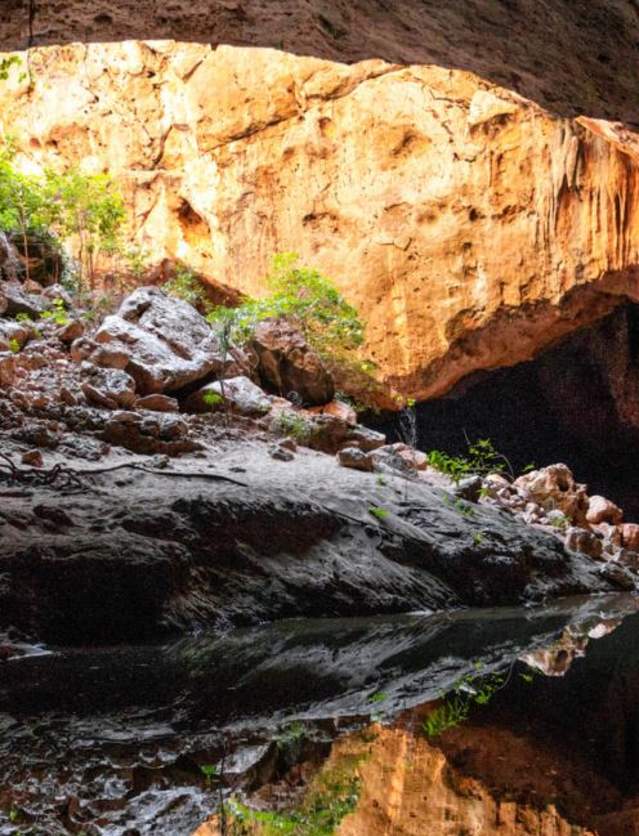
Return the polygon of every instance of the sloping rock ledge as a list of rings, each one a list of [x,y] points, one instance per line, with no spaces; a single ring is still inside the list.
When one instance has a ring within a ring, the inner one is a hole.
[[[266,444],[249,440],[216,456],[215,464],[183,460],[162,471],[134,460],[102,474],[84,475],[84,488],[74,497],[55,487],[3,492],[0,527],[4,546],[0,553],[0,630],[11,626],[46,641],[64,643],[127,640],[207,626],[225,628],[289,617],[391,613],[537,601],[546,597],[613,589],[594,560],[567,550],[556,537],[524,524],[505,511],[462,501],[429,483],[390,476],[385,478],[337,467],[333,458],[313,451],[300,451],[293,463],[272,460]]]

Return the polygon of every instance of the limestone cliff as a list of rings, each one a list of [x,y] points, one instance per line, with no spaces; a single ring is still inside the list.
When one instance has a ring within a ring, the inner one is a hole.
[[[22,166],[81,164],[86,171],[109,170],[120,179],[132,209],[137,239],[158,260],[180,258],[212,279],[257,294],[271,254],[291,249],[332,277],[368,322],[369,353],[380,365],[384,378],[419,400],[441,394],[470,372],[527,360],[553,340],[605,314],[626,296],[634,297],[639,256],[639,136],[620,124],[591,118],[558,116],[520,95],[466,71],[437,66],[390,64],[376,58],[351,65],[274,50],[151,41],[36,48],[29,53],[31,80],[15,72],[2,86],[1,129],[16,136]]]

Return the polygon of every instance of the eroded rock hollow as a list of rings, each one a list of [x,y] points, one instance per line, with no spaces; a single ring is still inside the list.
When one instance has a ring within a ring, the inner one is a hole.
[[[379,365],[382,378],[413,398],[424,399],[443,394],[469,373],[528,360],[553,341],[607,314],[626,297],[634,298],[639,257],[638,138],[627,126],[587,116],[560,116],[515,92],[462,69],[370,59],[352,65],[270,49],[151,41],[55,46],[30,50],[27,72],[13,74],[3,83],[0,127],[14,136],[20,165],[26,170],[77,165],[87,171],[108,171],[119,179],[132,212],[134,237],[156,262],[183,260],[210,280],[253,294],[261,294],[271,255],[291,250],[333,278],[368,323],[368,353]]]

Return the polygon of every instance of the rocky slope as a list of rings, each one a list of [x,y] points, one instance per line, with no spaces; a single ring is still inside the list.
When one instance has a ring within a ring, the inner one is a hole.
[[[404,444],[386,445],[384,436],[356,424],[353,411],[314,390],[317,407],[304,408],[263,390],[265,370],[319,381],[321,362],[299,336],[266,321],[256,337],[263,350],[253,358],[240,347],[224,352],[213,330],[194,308],[153,288],[139,288],[105,319],[89,322],[63,288],[0,282],[0,376],[0,478],[2,545],[0,549],[0,626],[53,642],[114,641],[209,626],[219,629],[297,616],[374,614],[526,602],[573,593],[635,588],[635,573],[639,568],[639,526],[622,523],[622,511],[602,497],[590,497],[563,464],[510,480],[494,473],[455,485],[427,466],[426,456]],[[278,338],[269,343],[269,326]]]
[[[563,117],[472,72],[435,65],[390,63],[375,58],[352,65],[273,50],[165,42],[77,45],[36,49],[29,56],[31,79],[15,71],[3,85],[2,128],[15,135],[23,167],[80,165],[86,170],[110,170],[124,185],[138,241],[151,252],[153,261],[182,259],[211,280],[259,294],[271,254],[291,249],[332,277],[368,323],[368,350],[385,379],[419,400],[442,394],[470,372],[529,359],[554,340],[598,318],[635,293],[635,269],[638,262],[637,135],[620,123],[597,120],[590,111],[575,119]]]

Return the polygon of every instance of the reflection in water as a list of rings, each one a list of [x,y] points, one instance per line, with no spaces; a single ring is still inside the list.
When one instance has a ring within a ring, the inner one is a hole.
[[[47,656],[17,659],[3,665],[0,689],[0,833],[17,833],[16,814],[24,827],[36,821],[43,833],[131,834],[188,834],[217,806],[220,787],[241,801],[243,791],[268,790],[284,780],[305,787],[331,750],[331,740],[367,725],[372,714],[391,727],[374,731],[381,740],[398,733],[441,758],[441,749],[429,743],[420,731],[424,718],[423,705],[439,698],[466,677],[476,676],[478,665],[487,677],[511,670],[520,658],[549,674],[568,670],[566,661],[584,653],[589,640],[607,633],[638,609],[637,600],[626,595],[557,602],[548,608],[467,611],[441,616],[402,616],[372,619],[294,621],[218,636],[203,636],[167,645],[60,651]],[[522,682],[514,676],[510,685],[494,702],[502,702]],[[360,794],[365,799],[374,783],[368,769]],[[473,716],[470,728],[450,731],[450,735],[475,733]],[[340,826],[360,813],[360,804]]]

